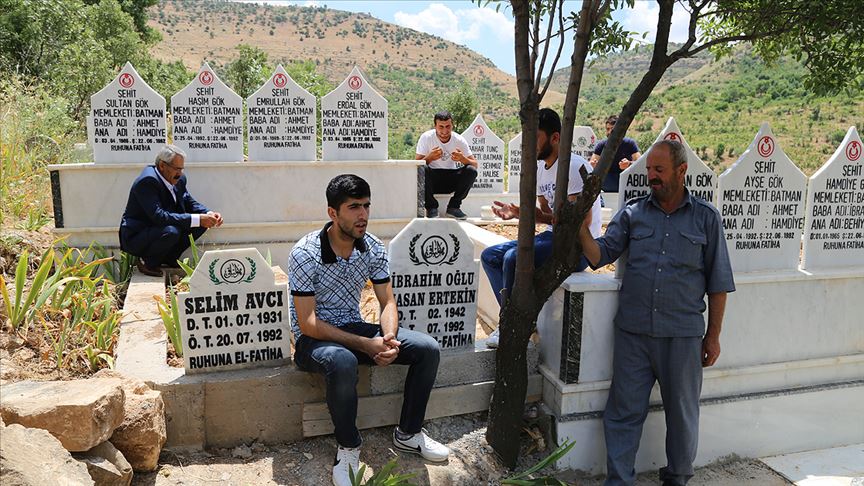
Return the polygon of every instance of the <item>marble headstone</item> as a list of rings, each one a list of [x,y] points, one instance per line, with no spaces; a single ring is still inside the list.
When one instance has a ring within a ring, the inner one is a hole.
[[[290,361],[289,342],[290,338],[287,283],[277,284],[272,269],[255,248],[208,251],[203,255],[190,280],[188,292],[177,294],[184,356],[184,365],[187,374],[268,366],[276,366]]]
[[[322,160],[334,161],[388,160],[388,102],[366,80],[356,65],[347,78],[335,89],[322,98]]]
[[[508,182],[508,193],[514,194],[518,194],[521,174],[522,142],[522,134],[521,132],[511,140],[508,145],[508,161],[509,165]]]
[[[584,158],[585,160],[590,162],[596,143],[596,136],[592,128],[588,126],[575,126],[574,129],[571,147],[572,152]]]
[[[87,121],[88,138],[92,148],[94,163],[153,163],[158,152],[166,143],[166,100],[148,85],[128,61],[114,80],[101,90],[91,96],[91,109]]]
[[[471,193],[504,193],[504,181],[503,181],[505,146],[503,140],[489,129],[482,116],[478,114],[466,130],[462,133],[478,163],[478,175],[471,189]]]
[[[243,135],[242,98],[221,81],[206,61],[193,80],[185,87],[171,98],[173,125],[172,135],[174,144],[185,151],[187,155],[186,162],[235,162],[243,160]]]
[[[665,126],[655,141],[655,143],[665,139],[681,142],[684,146],[687,153],[687,160],[688,168],[685,177],[685,185],[692,195],[713,203],[715,198],[716,179],[713,170],[706,166],[687,143],[674,119],[670,117]],[[635,197],[646,195],[650,192],[650,186],[647,179],[647,157],[651,149],[650,147],[646,152],[629,167],[622,172],[619,179],[619,208],[625,207],[627,201]]]
[[[301,87],[291,78],[280,64],[266,83],[247,98],[248,152],[250,161],[314,161],[316,157],[316,99],[313,95]]]
[[[415,219],[390,242],[390,263],[394,294],[396,298],[399,315],[400,326],[425,333],[435,338],[442,349],[473,348],[475,338],[479,275],[479,261],[474,260],[474,246],[472,241],[456,221],[441,219]]]
[[[735,272],[744,272],[789,269],[797,269],[799,261],[801,234],[804,218],[804,198],[806,187],[806,177],[787,156],[767,123],[763,123],[754,139],[740,158],[719,177],[718,196],[718,208],[721,213],[732,267]]]
[[[825,268],[843,268],[864,266],[864,146],[854,125],[848,131],[840,145],[828,161],[810,178],[805,209],[805,225],[802,268],[809,270]]]

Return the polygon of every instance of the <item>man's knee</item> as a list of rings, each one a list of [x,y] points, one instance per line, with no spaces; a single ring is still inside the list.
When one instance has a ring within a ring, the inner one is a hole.
[[[340,380],[347,380],[356,382],[357,376],[358,361],[356,356],[350,351],[344,348],[336,348],[328,351],[328,358],[324,366],[327,376],[333,378]]]
[[[497,244],[484,249],[481,253],[481,260],[484,265],[490,266],[494,266],[500,263],[497,255],[496,248]]]
[[[160,239],[167,242],[175,242],[179,241],[182,234],[182,230],[178,227],[168,225],[170,226],[163,227]]]
[[[477,169],[473,166],[464,166],[463,169],[462,176],[463,178],[472,182],[476,179],[478,174]]]

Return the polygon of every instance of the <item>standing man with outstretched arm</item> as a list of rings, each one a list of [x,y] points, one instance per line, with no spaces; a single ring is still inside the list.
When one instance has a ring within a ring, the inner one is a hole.
[[[649,396],[655,381],[659,382],[667,426],[666,445],[667,465],[659,470],[662,485],[684,485],[693,476],[693,463],[697,451],[702,368],[714,365],[720,354],[720,335],[727,294],[735,290],[720,214],[712,205],[691,195],[683,185],[687,167],[685,148],[678,142],[665,140],[656,143],[648,153],[647,172],[651,194],[631,200],[614,216],[603,237],[595,239],[588,230],[587,219],[580,232],[580,240],[586,257],[594,268],[613,262],[629,247],[629,252],[618,301],[619,307],[615,318],[613,376],[604,416],[604,428],[607,451],[607,485],[632,485],[635,481],[634,465],[644,422],[648,413]],[[704,317],[706,293],[708,297],[708,326],[706,332]]]
[[[404,390],[402,409],[398,427],[394,428],[393,443],[397,450],[418,454],[430,461],[446,461],[450,450],[427,436],[422,426],[429,397],[435,381],[440,355],[438,342],[426,334],[398,327],[398,313],[391,282],[387,253],[381,240],[366,232],[370,211],[371,190],[367,182],[354,175],[339,175],[329,182],[326,193],[330,221],[324,227],[301,238],[292,250],[289,259],[290,311],[295,343],[295,363],[301,370],[323,374],[326,382],[326,398],[338,447],[332,473],[333,483],[338,486],[350,486],[349,468],[358,471],[361,439],[356,423],[358,400],[358,364],[385,366],[392,364],[409,366]],[[364,322],[359,307],[361,290],[370,279],[380,307],[380,326]]]
[[[447,111],[442,111],[434,115],[434,128],[422,134],[416,147],[416,160],[425,160],[425,205],[427,217],[432,218],[439,217],[438,202],[433,195],[438,194],[454,193],[449,202],[445,216],[463,220],[468,216],[461,210],[461,203],[467,196],[477,176],[477,162],[466,141],[459,133],[453,133],[452,115]]]

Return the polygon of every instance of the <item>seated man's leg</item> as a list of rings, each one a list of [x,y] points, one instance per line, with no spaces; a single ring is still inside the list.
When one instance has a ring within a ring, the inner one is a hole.
[[[337,343],[321,341],[302,335],[295,344],[295,362],[301,370],[323,374],[326,382],[326,398],[328,407],[335,430],[334,435],[339,446],[346,448],[355,448],[360,446],[361,438],[356,425],[357,406],[358,358],[352,351]]]
[[[190,247],[189,235],[191,234],[194,240],[198,240],[206,231],[206,228],[200,227],[192,228],[188,231],[181,232],[179,240],[174,249],[174,253],[168,256],[164,263],[172,266],[176,266],[176,261],[179,260],[183,252]]]
[[[500,244],[487,247],[481,254],[481,260],[483,268],[489,281],[496,299],[501,306],[502,300],[501,291],[504,287],[504,266],[505,254],[510,250],[516,247],[517,241],[513,240]]]
[[[428,400],[436,378],[440,357],[440,347],[435,339],[423,333],[400,327],[397,338],[401,343],[399,354],[393,363],[401,365],[408,365],[409,369],[404,386],[404,396],[399,425],[401,431],[408,434],[414,434],[420,432],[425,415]]]
[[[424,168],[425,177],[424,190],[425,207],[427,211],[435,209],[436,211],[439,205],[434,196],[436,189],[440,184],[438,171],[426,165]]]
[[[463,200],[466,198],[477,176],[477,170],[472,166],[463,166],[455,171],[455,180],[453,185],[454,194],[451,198],[448,204],[448,209],[452,208],[459,209]]]
[[[164,227],[148,227],[127,239],[127,248],[122,248],[126,252],[139,257],[143,259],[148,267],[154,268],[163,263],[169,262],[171,257],[176,253],[176,248],[180,243],[182,231],[178,228],[174,226],[166,226]]]

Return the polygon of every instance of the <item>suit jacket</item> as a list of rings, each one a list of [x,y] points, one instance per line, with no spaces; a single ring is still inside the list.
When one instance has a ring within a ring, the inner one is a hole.
[[[174,187],[176,202],[158,174],[155,166],[149,166],[144,168],[132,185],[126,207],[120,225],[120,236],[121,248],[127,248],[126,240],[146,228],[155,227],[175,226],[186,232],[190,231],[191,214],[202,214],[208,212],[208,208],[196,201],[189,193],[186,188],[186,175],[182,175],[180,179]]]

